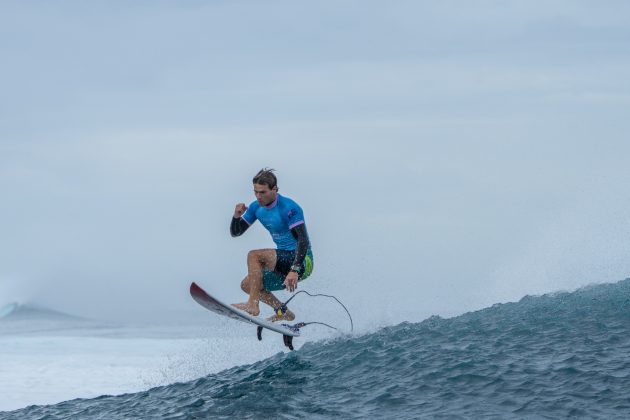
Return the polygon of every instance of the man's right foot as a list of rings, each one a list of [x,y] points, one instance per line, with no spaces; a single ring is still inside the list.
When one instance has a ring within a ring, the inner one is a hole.
[[[247,302],[245,303],[241,303],[231,304],[236,308],[242,310],[248,313],[253,316],[258,316],[260,312],[259,306],[255,305],[251,305]]]
[[[289,310],[287,310],[283,315],[279,316],[276,314],[272,315],[271,317],[267,318],[267,321],[274,322],[281,321],[279,320],[293,321],[295,318],[295,314]]]

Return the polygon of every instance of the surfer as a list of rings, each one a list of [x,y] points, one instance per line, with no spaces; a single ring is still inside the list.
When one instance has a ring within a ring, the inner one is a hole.
[[[250,295],[247,302],[234,304],[236,308],[243,310],[254,316],[260,315],[259,302],[262,301],[276,310],[282,306],[282,302],[270,292],[285,289],[292,293],[297,287],[298,282],[307,278],[313,271],[313,258],[302,209],[296,202],[278,193],[277,179],[273,169],[264,168],[257,173],[253,180],[254,193],[256,198],[249,207],[242,203],[236,204],[230,227],[232,237],[240,237],[257,219],[269,231],[277,249],[262,249],[249,251],[247,258],[248,273],[241,283],[242,290]],[[286,320],[291,321],[296,317],[289,309],[269,317],[270,321]]]

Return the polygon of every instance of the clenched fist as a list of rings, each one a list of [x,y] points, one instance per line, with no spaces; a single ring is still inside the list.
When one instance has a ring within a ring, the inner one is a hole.
[[[235,209],[233,217],[235,218],[239,218],[245,213],[248,208],[244,203],[238,203],[235,207]]]

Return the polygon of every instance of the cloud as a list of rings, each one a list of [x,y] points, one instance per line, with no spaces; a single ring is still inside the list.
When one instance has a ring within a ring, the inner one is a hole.
[[[339,294],[370,323],[462,311],[546,287],[543,277],[528,281],[509,267],[530,265],[553,231],[562,236],[576,225],[558,223],[559,216],[577,209],[573,219],[585,224],[583,242],[596,235],[603,244],[615,230],[584,203],[597,191],[620,191],[627,181],[628,123],[622,106],[628,92],[627,28],[625,17],[615,9],[571,2],[510,4],[489,1],[472,4],[402,2],[386,6],[376,2],[298,4],[285,2],[143,3],[88,6],[71,2],[54,8],[44,5],[2,5],[2,31],[15,34],[0,47],[7,64],[0,71],[4,98],[0,99],[0,188],[2,192],[0,274],[17,286],[9,292],[69,312],[104,318],[149,319],[191,306],[185,287],[192,280],[216,286],[231,300],[243,299],[237,285],[245,273],[244,257],[249,249],[272,246],[268,235],[258,226],[236,241],[228,236],[227,227],[235,202],[252,200],[251,177],[263,165],[277,168],[282,192],[303,205],[315,249],[316,270],[307,287]],[[562,265],[605,267],[607,258],[585,249],[568,258],[561,252],[548,262],[556,278],[548,286],[582,284],[585,278],[573,278]],[[611,236],[611,268],[589,270],[594,281],[625,276],[625,266],[613,262],[624,248]],[[604,196],[622,213],[628,207],[613,193]]]

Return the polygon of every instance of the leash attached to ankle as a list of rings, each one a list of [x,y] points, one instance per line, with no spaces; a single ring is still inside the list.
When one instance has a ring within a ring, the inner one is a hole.
[[[286,313],[288,309],[286,303],[282,303],[279,307],[274,308],[274,311],[278,317],[282,317]]]

